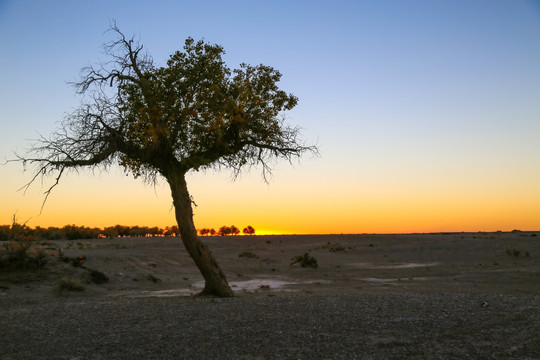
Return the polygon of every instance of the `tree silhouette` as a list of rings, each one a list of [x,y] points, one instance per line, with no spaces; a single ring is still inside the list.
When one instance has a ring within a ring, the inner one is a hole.
[[[34,174],[27,186],[42,177],[53,176],[53,184],[46,190],[44,202],[66,172],[84,167],[108,169],[114,164],[119,164],[128,172],[149,182],[156,182],[158,177],[163,177],[170,186],[179,231],[184,245],[205,279],[205,287],[202,293],[223,296],[234,296],[224,274],[208,247],[199,239],[193,222],[192,199],[187,189],[186,175],[189,171],[229,168],[236,177],[242,170],[258,165],[262,166],[263,178],[270,171],[269,162],[282,158],[290,161],[306,152],[316,152],[316,147],[303,145],[299,139],[299,129],[285,125],[282,113],[295,107],[298,98],[279,89],[277,85],[281,77],[281,73],[271,67],[263,65],[253,66],[241,64],[239,68],[231,71],[222,60],[224,49],[220,46],[187,38],[182,52],[178,51],[170,56],[165,66],[155,66],[151,56],[143,51],[143,46],[133,38],[127,39],[114,23],[110,30],[116,39],[104,45],[107,61],[83,68],[80,81],[73,84],[78,94],[84,95],[82,105],[64,119],[56,131],[49,137],[36,140],[27,154],[17,158],[25,164],[34,165]]]
[[[218,233],[219,236],[225,236],[230,234],[231,232],[231,231],[230,227],[226,226],[223,226],[219,228]]]
[[[230,234],[233,235],[238,235],[240,232],[240,228],[239,230],[236,226],[232,225],[229,228]]]
[[[242,230],[242,233],[245,235],[251,235],[255,234],[255,229],[251,226],[250,225],[246,227]]]

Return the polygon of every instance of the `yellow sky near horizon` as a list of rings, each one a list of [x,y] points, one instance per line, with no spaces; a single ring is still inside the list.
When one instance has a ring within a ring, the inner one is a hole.
[[[194,220],[197,228],[209,227],[217,229],[224,225],[234,225],[241,228],[251,225],[261,234],[400,233],[452,231],[510,231],[516,229],[527,231],[539,231],[538,218],[540,206],[536,200],[540,195],[515,191],[506,196],[495,196],[502,188],[492,184],[492,188],[480,184],[474,188],[459,190],[459,184],[446,185],[447,193],[439,191],[442,185],[433,183],[434,179],[407,183],[389,179],[384,186],[368,179],[343,179],[331,188],[311,176],[318,160],[313,159],[291,170],[282,165],[268,184],[263,182],[259,173],[254,171],[232,182],[228,173],[199,173],[188,176],[188,185],[196,203]],[[40,216],[40,209],[44,196],[39,185],[32,186],[24,196],[22,192],[13,192],[0,209],[1,223],[8,224],[14,212],[22,223],[27,220],[30,227],[62,226],[71,224],[101,228],[118,224],[129,226],[175,226],[174,213],[167,183],[161,183],[153,187],[124,174],[117,168],[110,173],[90,174],[72,174],[53,191]],[[21,186],[24,175],[17,180],[10,178],[9,187]],[[290,177],[290,172],[298,173],[293,183],[281,181],[282,177]]]

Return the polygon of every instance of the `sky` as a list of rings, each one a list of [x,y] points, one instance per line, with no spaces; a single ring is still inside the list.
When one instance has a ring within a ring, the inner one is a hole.
[[[113,19],[124,33],[138,37],[157,65],[164,65],[169,55],[182,48],[185,38],[191,37],[222,45],[226,51],[225,60],[231,69],[242,63],[271,65],[283,74],[279,87],[299,97],[298,107],[286,113],[287,123],[301,127],[304,141],[319,146],[320,156],[307,155],[298,161],[276,163],[269,184],[263,181],[260,169],[254,169],[233,181],[231,171],[188,173],[188,185],[196,204],[194,220],[197,227],[253,226],[259,234],[384,233],[458,231],[540,230],[540,2],[531,0],[379,1],[100,1],[50,1],[0,0],[0,211],[0,224],[9,224],[13,215],[30,226],[62,226],[67,224],[102,227],[115,225],[174,226],[174,212],[168,184],[162,180],[150,186],[114,167],[108,172],[84,170],[65,176],[40,211],[50,179],[36,183],[26,191],[17,191],[31,179],[33,170],[5,160],[14,159],[14,151],[23,155],[33,139],[51,134],[66,114],[76,109],[82,100],[68,83],[78,79],[81,68],[105,58],[101,45],[113,39],[106,31]]]

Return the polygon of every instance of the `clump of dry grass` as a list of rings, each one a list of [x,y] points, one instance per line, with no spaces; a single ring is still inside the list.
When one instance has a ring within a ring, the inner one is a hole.
[[[318,266],[317,260],[313,257],[311,256],[307,253],[303,254],[305,255],[299,255],[292,258],[291,261],[290,266],[293,266],[299,264],[301,267],[305,268],[306,267],[317,268]]]
[[[56,289],[58,292],[69,291],[83,291],[85,290],[85,286],[78,280],[72,278],[64,277],[60,279],[59,279],[56,284]]]
[[[237,256],[241,257],[257,259],[259,258],[259,256],[253,253],[248,251],[245,251],[241,253]]]

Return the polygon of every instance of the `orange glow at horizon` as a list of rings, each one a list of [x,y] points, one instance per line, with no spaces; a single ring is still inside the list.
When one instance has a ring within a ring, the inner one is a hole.
[[[226,174],[196,173],[189,176],[188,185],[197,205],[194,209],[195,228],[213,228],[217,231],[222,226],[236,225],[240,230],[249,225],[254,226],[256,235],[287,234],[329,234],[396,233],[506,231],[517,229],[525,231],[540,231],[540,192],[532,185],[519,187],[511,183],[512,191],[501,191],[501,186],[496,184],[461,187],[457,184],[433,183],[408,183],[402,180],[380,184],[354,176],[340,177],[341,184],[328,187],[321,177],[314,183],[313,170],[306,166],[286,181],[280,181],[278,175],[269,186],[260,180],[259,174],[252,174],[232,183]],[[0,224],[9,224],[14,213],[20,223],[27,222],[30,227],[59,227],[71,225],[102,228],[115,225],[132,226],[164,227],[176,225],[168,184],[159,184],[152,188],[122,174],[113,173],[92,177],[72,175],[52,193],[40,216],[40,209],[43,199],[42,189],[32,189],[25,195],[15,191],[8,193],[0,209]],[[7,180],[6,186],[15,189],[25,182],[20,177]]]

